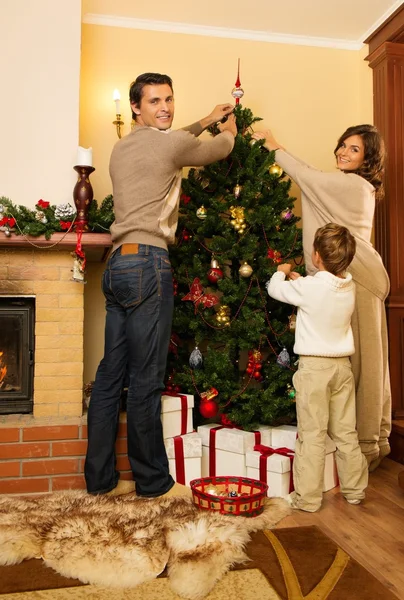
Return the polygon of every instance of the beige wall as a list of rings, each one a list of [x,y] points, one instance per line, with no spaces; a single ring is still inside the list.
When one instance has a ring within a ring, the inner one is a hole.
[[[2,42],[2,50],[0,60],[1,87],[0,102],[1,128],[0,161],[0,195],[8,197],[16,204],[22,204],[33,207],[40,197],[55,204],[72,201],[72,192],[76,176],[72,168],[77,158],[81,20],[81,0],[70,0],[66,2],[51,0],[26,0],[22,2],[0,1],[0,35]]]

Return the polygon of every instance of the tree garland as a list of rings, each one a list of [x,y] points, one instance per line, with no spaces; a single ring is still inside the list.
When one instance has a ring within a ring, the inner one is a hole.
[[[71,227],[76,215],[76,208],[69,204],[52,205],[48,202],[41,199],[36,203],[35,210],[22,205],[14,205],[10,199],[5,197],[0,197],[0,231],[8,232],[8,234],[23,235],[37,237],[43,235],[48,241],[54,232],[67,232]],[[89,206],[88,217],[88,232],[99,233],[109,232],[110,227],[114,220],[113,203],[113,195],[107,195],[99,206],[97,200],[93,199]]]

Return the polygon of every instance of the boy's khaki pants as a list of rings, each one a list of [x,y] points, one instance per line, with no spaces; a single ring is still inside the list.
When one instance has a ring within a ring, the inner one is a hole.
[[[297,507],[312,512],[317,510],[321,507],[325,460],[326,438],[327,431],[337,446],[336,460],[341,492],[348,499],[363,499],[368,480],[368,471],[366,459],[361,452],[355,427],[356,422],[355,411],[355,386],[349,357],[323,357],[301,356],[299,360],[299,367],[293,378],[296,395],[298,430],[293,471],[296,497],[295,503]]]

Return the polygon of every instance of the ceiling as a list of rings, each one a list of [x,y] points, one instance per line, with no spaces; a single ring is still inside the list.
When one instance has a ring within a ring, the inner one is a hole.
[[[360,48],[366,37],[403,4],[404,0],[249,0],[234,0],[230,3],[213,0],[203,0],[199,2],[195,0],[155,0],[148,2],[141,0],[82,0],[83,22],[106,25],[224,37],[335,47],[353,49]]]

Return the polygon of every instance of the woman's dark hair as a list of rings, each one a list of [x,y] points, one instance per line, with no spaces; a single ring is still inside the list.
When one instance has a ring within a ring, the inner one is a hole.
[[[168,75],[156,73],[145,73],[138,76],[135,81],[131,83],[129,93],[129,97],[130,103],[139,106],[143,95],[143,88],[147,85],[155,85],[168,84],[173,92],[173,88],[172,79]],[[137,115],[132,111],[132,118],[135,119]]]
[[[366,124],[349,127],[341,136],[338,141],[334,153],[336,156],[336,153],[346,139],[354,135],[358,135],[362,138],[364,146],[364,161],[360,168],[354,171],[348,171],[358,174],[368,181],[374,186],[377,200],[381,199],[384,195],[383,177],[384,173],[385,155],[385,149],[383,140],[381,134],[375,126]]]

